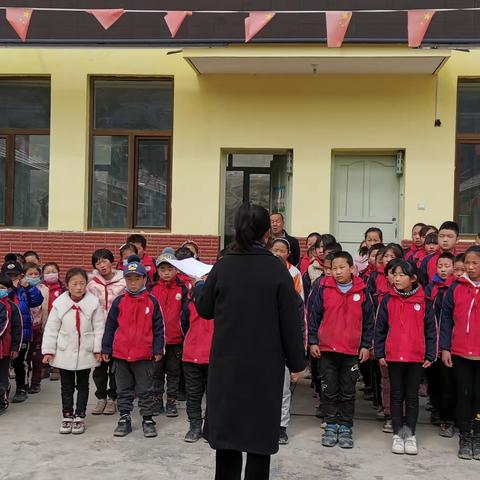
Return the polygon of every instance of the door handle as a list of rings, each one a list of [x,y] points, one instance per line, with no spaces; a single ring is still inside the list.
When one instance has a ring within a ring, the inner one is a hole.
[[[396,221],[396,218],[392,218],[392,221]]]

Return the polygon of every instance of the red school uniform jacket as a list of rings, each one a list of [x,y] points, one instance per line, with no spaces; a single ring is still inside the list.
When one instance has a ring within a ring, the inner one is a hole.
[[[63,286],[58,282],[52,284],[48,284],[44,283],[44,285],[48,288],[49,292],[48,299],[48,314],[51,311],[53,303],[65,290]]]
[[[368,279],[367,290],[373,302],[375,312],[382,301],[384,297],[390,290],[388,283],[387,277],[384,272],[384,265],[377,267],[376,271],[373,271],[370,275]]]
[[[185,337],[183,349],[183,361],[188,362],[202,364],[209,364],[210,355],[214,329],[214,321],[204,319],[199,315],[193,302],[189,302],[189,326]]]
[[[16,304],[7,299],[0,299],[0,359],[5,358],[9,358],[12,352],[19,351],[21,347],[23,330],[22,319],[20,312]]]
[[[440,346],[441,350],[450,350],[452,354],[465,357],[480,357],[480,285],[475,285],[468,277],[464,276],[455,280],[447,292],[443,301],[440,328]]]
[[[425,257],[421,263],[420,269],[421,281],[422,279],[425,285],[432,281],[437,271],[437,263],[438,259],[443,252],[439,250],[439,251]],[[459,253],[455,250],[451,253],[455,256]]]
[[[378,311],[375,329],[374,342],[374,349],[376,358],[384,358],[388,361],[397,362],[413,362],[422,363],[426,360],[433,361],[437,358],[437,331],[434,316],[426,316],[425,296],[422,287],[418,286],[417,292],[409,296],[404,296],[393,289],[384,297]]]
[[[151,289],[151,294],[156,298],[160,305],[165,323],[165,331],[166,345],[178,345],[183,342],[184,332],[188,323],[189,310],[188,309],[188,289],[182,281],[177,276],[174,280],[168,283],[161,281],[157,282]]]
[[[127,292],[115,299],[108,314],[102,344],[102,353],[108,354],[115,358],[133,362],[152,359],[153,355],[164,354],[165,347],[164,323],[160,307],[156,299],[145,291],[135,296]]]
[[[154,282],[154,277],[156,270],[156,266],[154,261],[150,255],[144,254],[143,258],[141,260],[141,264],[144,266],[149,278],[151,282]]]
[[[360,348],[370,348],[372,343],[373,329],[373,305],[362,280],[354,275],[352,279],[353,284],[350,290],[345,293],[341,291],[333,277],[327,277],[316,293],[311,293],[315,295],[311,300],[308,315],[308,341],[310,345],[318,344],[322,352],[336,352],[351,355],[357,355]]]

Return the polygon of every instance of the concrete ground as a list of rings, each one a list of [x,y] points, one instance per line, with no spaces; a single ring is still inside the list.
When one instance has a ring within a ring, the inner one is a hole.
[[[58,431],[60,420],[60,383],[44,380],[41,394],[33,395],[23,404],[12,404],[6,414],[0,418],[0,480],[8,480],[74,480],[78,479],[127,480],[146,479],[211,480],[214,474],[214,453],[204,441],[188,445],[182,441],[187,428],[184,404],[180,404],[180,415],[177,419],[157,418],[158,438],[144,439],[141,430],[141,421],[137,413],[134,417],[134,432],[125,438],[114,438],[112,434],[117,417],[87,415],[87,432],[81,436],[60,435]],[[272,479],[316,479],[321,478],[351,480],[413,479],[418,480],[427,479],[472,480],[480,478],[480,462],[457,460],[456,455],[458,438],[445,439],[438,436],[438,429],[427,424],[427,416],[423,408],[417,435],[419,446],[419,456],[394,456],[390,452],[392,436],[381,432],[382,423],[375,419],[375,413],[370,404],[362,400],[358,400],[356,425],[354,430],[355,448],[347,452],[337,447],[329,449],[320,445],[321,432],[319,420],[313,416],[314,400],[307,382],[303,381],[296,389],[293,399],[291,425],[288,431],[291,440],[289,446],[282,446],[279,453],[272,458]],[[92,387],[90,398],[91,403],[95,401]]]

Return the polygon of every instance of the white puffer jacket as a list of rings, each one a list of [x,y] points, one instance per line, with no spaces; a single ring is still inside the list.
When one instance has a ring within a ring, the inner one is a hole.
[[[55,355],[51,365],[57,368],[69,370],[80,370],[92,368],[97,366],[101,363],[96,361],[95,353],[101,353],[101,346],[106,320],[103,310],[97,298],[88,291],[79,303],[74,303],[66,291],[55,300],[45,326],[42,345],[42,354],[50,354]],[[79,307],[80,323],[77,328],[77,311],[74,307]]]

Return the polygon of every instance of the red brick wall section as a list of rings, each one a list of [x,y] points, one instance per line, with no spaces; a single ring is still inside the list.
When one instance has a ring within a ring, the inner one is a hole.
[[[0,263],[3,263],[3,257],[7,252],[22,253],[28,250],[35,250],[40,256],[42,262],[55,261],[59,263],[63,274],[73,266],[79,266],[91,271],[91,256],[94,250],[101,248],[109,248],[119,261],[119,248],[126,240],[128,234],[120,233],[69,232],[29,231],[0,230]],[[218,253],[220,240],[218,236],[178,235],[146,234],[147,242],[147,251],[154,259],[168,246],[177,249],[185,240],[192,239],[199,245],[201,260],[207,263],[214,263]]]

